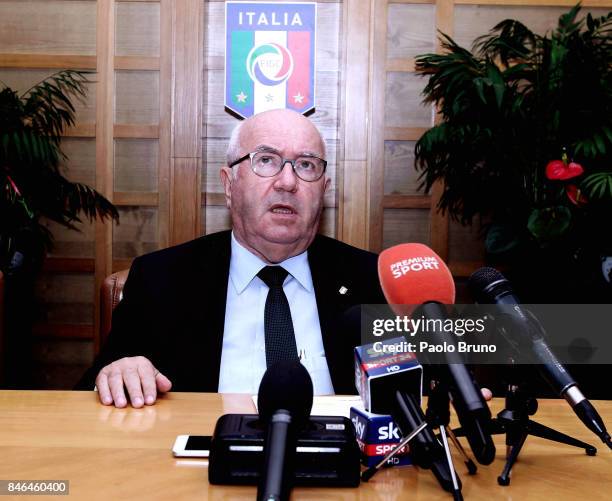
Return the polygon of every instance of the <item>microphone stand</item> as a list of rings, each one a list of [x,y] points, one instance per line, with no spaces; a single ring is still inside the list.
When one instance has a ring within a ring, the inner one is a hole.
[[[537,400],[527,389],[521,368],[511,358],[508,373],[508,382],[505,399],[505,408],[497,414],[497,418],[492,419],[492,434],[506,434],[506,442],[507,450],[505,466],[497,480],[499,485],[507,487],[510,483],[510,473],[521,451],[526,439],[530,435],[584,449],[587,455],[594,456],[597,451],[595,447],[530,419],[537,412],[538,406]],[[459,428],[455,430],[455,436],[464,436],[463,430]]]
[[[474,461],[470,457],[458,440],[457,437],[449,425],[450,421],[450,399],[447,386],[437,379],[432,379],[430,383],[430,394],[428,398],[426,413],[427,422],[434,428],[438,428],[441,436],[445,433],[450,439],[463,458],[465,464],[469,475],[474,475],[477,471],[477,467]]]

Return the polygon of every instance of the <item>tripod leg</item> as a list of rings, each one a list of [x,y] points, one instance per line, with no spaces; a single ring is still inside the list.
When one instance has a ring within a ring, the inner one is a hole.
[[[501,474],[498,478],[498,484],[504,486],[510,485],[510,473],[513,466],[522,448],[527,437],[528,433],[526,432],[522,432],[519,438],[516,442],[511,448],[510,453],[507,458],[504,468]]]
[[[458,482],[455,471],[454,466],[450,452],[450,449],[446,434],[445,427],[440,425],[440,435],[442,439],[443,446],[446,456],[449,468],[451,475],[453,487],[453,497],[455,501],[463,501],[463,497],[461,491],[461,487]]]
[[[566,444],[572,446],[585,449],[586,453],[590,456],[594,456],[598,450],[595,447],[558,431],[541,424],[532,420],[528,420],[529,434],[549,440]]]
[[[464,463],[465,463],[468,470],[468,474],[472,475],[477,472],[477,467],[473,460],[469,456],[455,435],[452,429],[449,427],[447,430],[448,435],[451,440],[464,459]]]

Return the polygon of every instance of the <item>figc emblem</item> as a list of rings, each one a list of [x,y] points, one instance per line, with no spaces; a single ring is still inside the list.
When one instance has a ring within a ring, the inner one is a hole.
[[[244,118],[270,109],[287,108],[306,114],[315,107],[315,45],[316,3],[270,3],[227,1],[226,7],[225,107]]]

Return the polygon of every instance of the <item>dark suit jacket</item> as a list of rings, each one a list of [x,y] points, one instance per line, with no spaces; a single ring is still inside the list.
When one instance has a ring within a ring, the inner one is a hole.
[[[99,370],[113,361],[126,356],[145,356],[172,381],[174,391],[192,391],[217,392],[218,386],[231,248],[230,231],[205,236],[187,243],[140,257],[133,261],[124,290],[123,299],[114,311],[111,333],[99,356],[78,384],[77,389],[92,389]],[[318,235],[307,251],[314,285],[324,347],[335,393],[355,393],[353,347],[361,344],[354,306],[361,304],[376,304],[385,302],[377,275],[377,256],[330,238]],[[343,286],[348,290],[344,295],[338,292]]]

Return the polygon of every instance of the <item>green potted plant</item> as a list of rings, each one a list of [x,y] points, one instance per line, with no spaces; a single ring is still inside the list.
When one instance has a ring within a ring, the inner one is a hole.
[[[59,71],[20,95],[0,81],[0,269],[6,277],[7,345],[9,350],[16,337],[28,337],[25,331],[32,316],[31,302],[34,282],[47,250],[52,247],[52,236],[41,221],[43,217],[75,230],[82,214],[89,219],[102,218],[118,219],[118,212],[112,203],[94,189],[84,184],[69,181],[62,172],[62,161],[65,157],[61,150],[61,137],[66,127],[73,125],[75,109],[71,99],[86,97],[87,72]],[[27,341],[20,338],[19,343]]]
[[[74,106],[70,98],[83,98],[86,94],[87,73],[75,71],[61,71],[40,82],[21,95],[0,82],[0,190],[0,269],[10,273],[11,263],[15,258],[15,252],[27,252],[30,259],[39,262],[52,244],[52,236],[40,221],[43,217],[75,230],[74,222],[79,222],[81,213],[91,220],[97,217],[118,219],[117,210],[107,199],[95,190],[84,184],[71,182],[62,174],[60,166],[64,156],[60,147],[62,134],[67,127],[74,124]]]
[[[416,167],[421,170],[422,188],[428,192],[437,181],[445,182],[438,208],[464,224],[479,223],[483,231],[486,250],[490,259],[511,266],[520,266],[529,274],[539,265],[563,266],[564,270],[596,280],[596,267],[602,280],[600,256],[612,255],[612,51],[612,12],[596,19],[589,15],[579,18],[580,4],[560,17],[557,27],[550,33],[538,36],[517,20],[503,20],[487,34],[477,39],[471,51],[461,47],[442,33],[443,54],[427,54],[417,57],[416,71],[429,79],[424,91],[425,101],[436,105],[441,113],[441,122],[426,132],[415,145]]]

